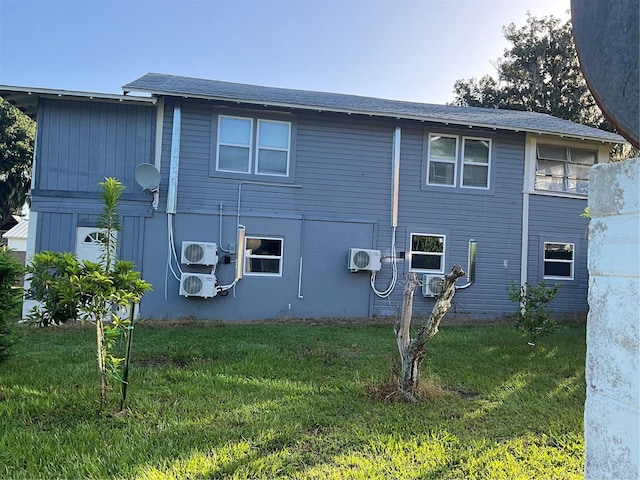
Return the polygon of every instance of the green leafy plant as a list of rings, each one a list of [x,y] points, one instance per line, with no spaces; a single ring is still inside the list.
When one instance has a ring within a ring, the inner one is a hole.
[[[0,362],[5,361],[11,354],[11,349],[15,342],[13,327],[13,321],[19,316],[19,307],[21,303],[22,289],[15,285],[23,271],[22,265],[11,254],[10,250],[4,246],[0,250]]]
[[[33,255],[26,271],[30,284],[25,297],[38,301],[41,305],[33,307],[28,316],[30,321],[40,326],[60,325],[68,321],[78,319],[78,307],[80,303],[79,293],[71,286],[71,277],[81,275],[82,265],[72,253],[64,252],[43,251]]]
[[[552,287],[546,285],[544,281],[535,286],[526,284],[519,286],[512,281],[511,285],[507,287],[508,295],[511,301],[519,304],[520,306],[515,316],[517,328],[528,336],[529,345],[534,349],[538,338],[545,336],[553,332],[557,326],[557,322],[551,316],[552,310],[548,308],[548,304],[555,299],[558,290],[563,284],[556,284]]]
[[[143,280],[131,261],[116,259],[117,233],[121,228],[117,208],[124,186],[114,178],[107,178],[100,183],[103,208],[97,226],[104,233],[98,237],[102,242],[99,263],[84,260],[80,263],[72,253],[44,252],[36,254],[28,268],[31,284],[28,296],[41,302],[41,307],[35,307],[29,318],[43,326],[63,323],[72,319],[94,324],[96,328],[96,338],[101,407],[105,407],[108,388],[107,376],[111,376],[123,381],[120,373],[124,359],[113,354],[116,343],[130,333],[130,320],[126,312],[139,302],[146,291],[151,290],[151,285]]]

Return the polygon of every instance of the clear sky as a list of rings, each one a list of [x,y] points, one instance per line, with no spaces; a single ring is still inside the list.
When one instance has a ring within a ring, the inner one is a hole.
[[[536,16],[554,15],[566,21],[571,0],[181,0],[0,0],[0,84],[121,94],[121,86],[149,72],[162,73],[278,87],[334,92],[440,104],[452,101],[454,81],[496,73],[491,62],[500,57],[507,45],[501,28],[513,22],[519,27],[525,24],[527,11]]]

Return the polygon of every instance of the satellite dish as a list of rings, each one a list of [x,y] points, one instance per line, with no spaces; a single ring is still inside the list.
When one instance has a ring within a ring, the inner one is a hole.
[[[157,191],[161,178],[160,173],[156,167],[149,163],[142,163],[137,166],[135,170],[135,180],[143,189],[147,193],[153,193]]]

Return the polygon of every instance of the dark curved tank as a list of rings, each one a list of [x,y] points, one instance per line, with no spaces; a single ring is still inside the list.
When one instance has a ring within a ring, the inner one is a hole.
[[[575,43],[581,67],[590,90],[604,115],[628,141],[638,148],[640,133],[639,64],[640,54],[639,50],[640,0],[571,0],[571,12]]]

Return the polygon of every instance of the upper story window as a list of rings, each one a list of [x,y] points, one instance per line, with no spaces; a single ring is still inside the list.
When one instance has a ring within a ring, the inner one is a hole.
[[[589,175],[590,167],[597,162],[597,151],[562,146],[537,144],[536,151],[535,190],[567,193],[583,195],[588,195]]]
[[[415,234],[411,234],[410,265],[410,270],[415,271],[440,273],[444,272],[445,235]]]
[[[442,186],[485,189],[489,189],[491,147],[491,140],[482,138],[462,137],[451,135],[429,134],[427,161],[427,184]]]
[[[574,255],[575,245],[572,243],[560,243],[544,242],[544,269],[543,278],[556,279],[565,279],[570,280],[574,278]]]
[[[225,172],[280,176],[289,176],[291,134],[291,126],[290,122],[259,119],[219,115],[218,120],[216,155],[216,170]]]

